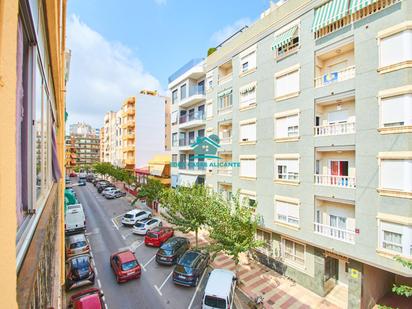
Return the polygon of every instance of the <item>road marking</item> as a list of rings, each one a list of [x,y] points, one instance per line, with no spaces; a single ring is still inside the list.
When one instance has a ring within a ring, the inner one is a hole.
[[[146,272],[145,267],[149,264],[155,259],[156,255],[154,255],[150,260],[143,265],[144,270],[145,270]]]
[[[133,242],[129,247],[130,250],[134,252],[135,250],[143,244],[144,244],[144,241],[136,240],[138,241]]]
[[[116,229],[119,231],[119,228],[114,219],[113,217],[111,220]]]
[[[197,293],[200,287],[204,277],[207,271],[207,270],[206,268],[196,288],[195,293],[194,293],[190,303],[189,304],[188,309],[191,309],[192,306]]]
[[[154,285],[155,290],[156,289],[160,296],[162,296],[162,292],[160,290],[157,286],[158,285]]]
[[[167,277],[162,284],[159,289],[160,291],[166,283],[173,274],[174,271],[172,271]]]
[[[101,288],[101,283],[99,279],[97,279],[97,283],[100,290]]]
[[[123,239],[124,240],[126,240],[126,238],[122,233],[121,236]]]

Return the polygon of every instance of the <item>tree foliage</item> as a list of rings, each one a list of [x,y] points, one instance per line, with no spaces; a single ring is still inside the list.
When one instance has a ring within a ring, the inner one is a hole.
[[[102,175],[106,177],[110,176],[119,181],[121,181],[125,182],[130,185],[131,184],[135,182],[136,182],[136,178],[129,172],[119,167],[113,166],[111,163],[107,162],[99,162],[101,163],[96,163],[93,167],[94,171],[97,173]]]
[[[394,284],[392,290],[395,294],[402,296],[407,297],[407,298],[412,296],[412,287],[407,285],[398,285]],[[399,256],[395,257],[395,260],[403,265],[403,266],[412,270],[412,261],[408,260],[405,259]]]
[[[137,195],[137,199],[144,198],[146,199],[148,205],[152,205],[153,202],[159,200],[164,189],[163,185],[159,180],[155,179],[147,178],[147,183],[142,185]]]
[[[162,214],[170,224],[175,225],[176,229],[184,233],[195,232],[196,242],[196,248],[198,248],[198,235],[199,229],[204,228],[209,221],[211,215],[210,211],[215,208],[213,205],[215,201],[210,194],[207,188],[201,185],[195,185],[191,187],[179,187],[175,189],[165,189],[162,194],[160,200],[165,211]]]

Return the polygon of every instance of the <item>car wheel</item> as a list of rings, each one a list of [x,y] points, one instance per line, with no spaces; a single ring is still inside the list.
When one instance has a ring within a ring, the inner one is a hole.
[[[117,283],[120,283],[120,279],[118,275],[116,275],[116,279]]]
[[[199,275],[196,279],[195,284],[194,282],[194,287],[198,287],[197,286],[199,282]]]

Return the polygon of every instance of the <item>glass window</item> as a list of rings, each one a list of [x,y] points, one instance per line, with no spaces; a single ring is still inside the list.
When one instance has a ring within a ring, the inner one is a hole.
[[[187,96],[187,85],[185,84],[181,86],[180,89],[180,99],[182,100],[186,98]]]
[[[288,260],[295,263],[300,265],[304,265],[305,261],[305,249],[304,245],[290,240],[288,239],[282,239],[282,243],[283,247],[282,254],[285,260]]]
[[[177,89],[173,91],[172,94],[172,104],[175,104],[177,102],[178,98],[178,91]]]

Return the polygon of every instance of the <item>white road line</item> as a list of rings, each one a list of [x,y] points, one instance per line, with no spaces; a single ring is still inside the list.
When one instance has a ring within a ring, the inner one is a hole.
[[[143,265],[144,268],[149,264],[155,259],[156,255],[154,255],[150,260]]]
[[[99,287],[100,290],[101,288],[101,283],[99,279],[97,279],[97,283]]]
[[[134,242],[128,247],[131,251],[133,251],[134,253],[135,250],[143,244],[144,244],[144,241],[140,241],[138,240]]]
[[[173,274],[174,271],[172,271],[167,277],[162,284],[159,289],[160,291],[166,283]]]
[[[94,265],[94,272],[95,272],[95,275],[97,277],[98,276],[98,272],[96,266]],[[94,264],[94,263],[93,263]]]
[[[206,268],[197,286],[194,294],[192,298],[190,303],[189,304],[188,309],[191,309],[192,306],[197,293],[200,287],[204,277],[207,271],[207,270]]]
[[[154,285],[155,290],[156,289],[160,296],[162,296],[162,292],[160,290],[157,286],[158,285]]]
[[[111,220],[116,229],[119,230],[119,228],[114,219],[113,217]]]
[[[126,238],[122,233],[121,236],[123,239],[124,240],[126,240]]]

